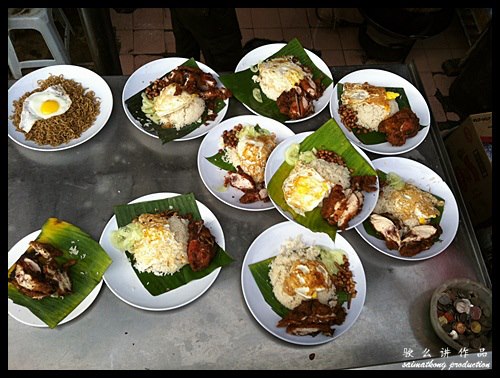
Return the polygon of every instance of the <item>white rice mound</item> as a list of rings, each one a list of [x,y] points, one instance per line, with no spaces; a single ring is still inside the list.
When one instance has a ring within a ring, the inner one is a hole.
[[[189,235],[188,230],[188,220],[174,215],[166,220],[153,214],[144,214],[138,217],[138,221],[142,226],[142,237],[129,252],[133,254],[135,261],[135,268],[141,272],[149,272],[159,276],[175,273],[188,263],[187,250],[188,239]]]
[[[345,189],[350,188],[350,181],[351,175],[349,169],[345,166],[340,165],[332,162],[328,162],[322,159],[315,159],[307,164],[314,169],[326,180],[333,186],[337,184],[341,185]]]
[[[285,281],[295,261],[300,260],[319,260],[321,249],[317,246],[309,246],[304,243],[300,235],[296,237],[287,239],[280,247],[279,253],[272,262],[270,266],[269,276],[275,297],[281,304],[289,309],[293,309],[299,305],[305,298],[297,294],[292,296],[286,293],[284,289]],[[332,307],[336,306],[337,300],[335,287],[332,282],[330,289],[318,292],[317,298],[321,303],[329,305]]]
[[[173,127],[179,130],[185,126],[201,120],[201,116],[205,110],[205,101],[196,94],[190,94],[184,90],[178,95],[174,95],[176,86],[171,84],[162,90],[159,96],[156,97],[153,102],[153,107],[154,111],[159,118],[161,124],[169,127]]]

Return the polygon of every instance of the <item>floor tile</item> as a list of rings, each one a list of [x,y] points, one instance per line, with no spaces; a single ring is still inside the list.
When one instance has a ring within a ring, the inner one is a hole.
[[[283,41],[283,33],[281,28],[255,28],[254,31],[255,38],[259,38],[266,39],[270,40],[274,42],[279,42]]]
[[[246,29],[251,28],[253,27],[251,9],[253,8],[235,8],[237,16],[240,29]]]
[[[453,112],[446,112],[446,116],[448,121],[451,121],[456,122],[460,121],[460,116],[457,114]]]
[[[283,35],[284,39],[288,42],[294,38],[298,39],[303,47],[309,49],[313,49],[313,44],[310,30],[307,26],[307,28],[283,28]]]
[[[170,9],[168,8],[164,8],[163,17],[164,22],[163,25],[164,29],[168,30],[172,30],[172,26]]]
[[[164,29],[164,15],[163,8],[137,8],[133,13],[134,29]]]
[[[446,113],[445,113],[441,104],[437,98],[433,96],[427,96],[428,101],[430,106],[433,117],[436,122],[446,122],[447,120]]]
[[[358,65],[365,64],[366,60],[366,56],[364,50],[344,50],[344,54],[346,65]]]
[[[427,49],[436,49],[449,48],[448,44],[448,40],[444,32],[441,32],[441,33],[423,40],[423,47]]]
[[[426,49],[416,48],[414,46],[408,55],[405,61],[407,63],[409,63],[413,61],[416,67],[419,72],[430,72],[430,68],[429,64],[427,60],[427,56],[425,50]]]
[[[117,30],[132,30],[133,28],[133,13],[129,13],[127,14],[123,13],[119,13],[114,10],[110,7],[110,16],[112,24],[113,27]]]
[[[344,21],[352,23],[361,23],[364,21],[364,17],[361,14],[357,8],[335,8],[335,15],[337,22],[337,23],[341,23]]]
[[[360,49],[362,48],[359,42],[359,27],[337,27],[338,32],[340,37],[341,44],[343,49],[347,50]]]
[[[449,96],[449,89],[455,78],[456,77],[449,77],[444,74],[436,74],[434,75],[433,76],[433,80],[437,89],[439,89],[439,90],[443,96]]]
[[[175,55],[176,51],[175,37],[174,36],[173,32],[169,31],[165,31],[164,34],[165,46],[165,50],[169,55],[171,54]]]
[[[281,28],[278,10],[277,8],[251,8],[251,15],[252,19],[253,27],[257,29],[268,28]]]
[[[333,18],[332,8],[306,8],[310,28],[333,28],[332,16]],[[318,16],[319,13],[319,18]]]
[[[429,65],[430,72],[443,72],[442,65],[443,62],[449,59],[452,59],[453,57],[451,49],[426,49],[425,51]]]
[[[339,35],[337,31],[327,28],[315,28],[311,31],[313,42],[314,48],[321,50],[324,49],[342,49],[342,47]]]
[[[324,49],[320,51],[322,52],[321,57],[324,62],[330,67],[342,66],[346,65],[346,62],[344,56],[343,50],[334,50]]]
[[[465,57],[469,50],[470,49],[460,48],[458,49],[451,49],[452,57],[455,59],[461,59]]]
[[[119,57],[123,75],[131,75],[134,71],[134,56],[129,54],[124,54],[126,55],[120,55]]]
[[[134,70],[136,70],[145,64],[155,60],[163,58],[163,56],[161,55],[135,55],[134,58]]]
[[[242,36],[242,46],[244,46],[247,42],[255,37],[253,28],[248,28],[250,29],[240,29]]]
[[[419,76],[422,82],[425,92],[427,96],[435,96],[436,90],[436,86],[431,72],[423,72],[419,71]]]
[[[116,36],[120,54],[130,54],[132,53],[134,49],[133,38],[133,31],[131,30],[116,30],[115,34]]]
[[[281,25],[284,29],[285,27],[292,28],[296,28],[309,27],[309,21],[308,23],[307,13],[305,8],[278,8],[280,19]]]
[[[160,54],[165,53],[164,31],[156,29],[157,30],[134,30],[134,52],[137,54],[147,54],[156,53]]]

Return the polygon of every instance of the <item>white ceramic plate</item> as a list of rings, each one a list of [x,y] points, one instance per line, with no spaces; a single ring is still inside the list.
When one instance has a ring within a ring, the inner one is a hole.
[[[164,58],[152,61],[142,66],[131,75],[125,84],[122,94],[122,103],[124,111],[131,123],[141,131],[148,135],[158,139],[157,134],[148,131],[144,129],[139,121],[134,118],[126,106],[125,101],[140,91],[144,89],[153,81],[161,77],[187,61],[187,58],[170,57],[172,58]],[[206,134],[223,119],[227,111],[229,103],[229,99],[225,99],[225,107],[221,110],[213,121],[209,121],[206,125],[201,125],[190,133],[183,137],[173,140],[176,141],[185,141],[197,138]],[[219,75],[212,69],[203,63],[196,61],[196,63],[202,71],[212,74],[217,82],[219,87],[224,87],[219,79]]]
[[[36,70],[24,76],[13,84],[8,91],[8,113],[10,118],[14,111],[13,102],[18,99],[27,92],[39,88],[38,81],[47,79],[51,74],[56,76],[63,75],[65,79],[72,79],[81,84],[83,87],[95,92],[95,96],[100,99],[100,113],[93,125],[86,130],[80,137],[59,146],[39,145],[32,141],[26,140],[23,132],[18,131],[10,119],[8,119],[8,135],[13,141],[22,146],[32,150],[43,151],[60,151],[75,147],[87,141],[96,135],[105,125],[110,117],[113,106],[113,97],[110,88],[103,78],[91,70],[82,67],[71,65],[53,65]]]
[[[305,138],[313,133],[312,131],[300,133],[288,138],[275,148],[269,157],[266,167],[265,176],[265,184],[268,185],[271,179],[274,174],[285,160],[285,152],[291,144],[297,143],[301,143]],[[364,221],[372,212],[377,202],[379,193],[379,183],[377,178],[377,190],[373,192],[363,192],[364,199],[362,211],[349,221],[349,226],[344,230],[346,231],[353,228]],[[271,201],[280,213],[286,218],[291,221],[296,222],[290,213],[284,210],[271,199]],[[353,144],[352,145],[361,156],[375,169],[372,163],[368,157],[360,148]],[[337,232],[341,232],[341,230],[337,228]]]
[[[278,144],[287,138],[294,135],[294,132],[280,122],[266,117],[254,115],[244,115],[231,118],[224,121],[212,129],[203,140],[198,151],[198,171],[203,182],[209,191],[219,200],[228,205],[239,209],[251,211],[260,211],[272,209],[275,206],[270,202],[259,201],[254,203],[244,204],[239,202],[239,199],[244,193],[232,187],[224,188],[224,178],[227,172],[210,163],[206,158],[215,155],[219,149],[219,141],[222,135],[223,131],[231,129],[238,124],[249,125],[254,125],[258,124],[261,128],[266,129],[276,134]]]
[[[384,241],[369,235],[365,230],[363,224],[359,224],[355,229],[366,242],[379,251],[389,256],[402,260],[415,261],[427,259],[435,256],[441,253],[451,244],[455,237],[459,223],[459,214],[457,204],[454,196],[451,190],[443,179],[429,168],[421,163],[406,158],[396,157],[385,157],[371,161],[376,168],[386,173],[393,172],[399,175],[403,180],[444,199],[445,203],[443,214],[440,224],[443,231],[438,241],[434,243],[430,249],[423,251],[412,257],[405,257],[400,255],[398,251],[388,249]]]
[[[206,292],[216,279],[220,271],[220,267],[201,279],[194,280],[180,287],[157,296],[153,296],[146,290],[134,271],[125,253],[115,248],[110,241],[111,232],[118,229],[115,215],[113,216],[104,228],[100,238],[100,244],[113,261],[104,275],[104,280],[109,288],[119,299],[132,306],[145,310],[156,311],[171,310],[188,304],[196,299]],[[222,229],[215,215],[201,202],[196,201],[201,216],[206,226],[214,236],[218,245],[224,249],[225,243]],[[154,193],[138,198],[128,203],[144,202],[168,198],[180,195],[176,193]]]
[[[246,254],[242,265],[241,278],[242,289],[246,304],[254,317],[261,326],[276,337],[288,342],[301,345],[316,345],[330,342],[344,334],[356,321],[363,308],[366,294],[366,281],[364,269],[358,255],[344,237],[337,235],[334,243],[325,233],[314,233],[307,229],[290,221],[286,221],[275,225],[261,233],[251,244]],[[351,306],[347,313],[345,323],[336,327],[332,338],[321,334],[314,336],[297,336],[286,333],[286,329],[276,326],[281,317],[275,313],[265,300],[260,291],[249,268],[249,265],[277,255],[281,246],[287,239],[302,235],[303,242],[308,245],[320,245],[331,249],[338,248],[346,252],[356,285],[357,295],[351,302]]]
[[[16,304],[8,297],[8,313],[15,319],[24,324],[35,327],[49,327],[45,323],[36,316],[27,308]],[[41,230],[39,230],[31,233],[20,240],[11,248],[8,254],[8,268],[10,268],[29,247],[29,242],[35,240],[38,235],[40,234]],[[58,326],[66,323],[74,319],[85,311],[93,302],[99,293],[103,283],[102,279],[97,285],[81,303],[58,324]]]
[[[266,59],[278,51],[286,45],[286,43],[276,43],[272,44],[268,44],[257,48],[249,52],[241,59],[236,67],[235,72],[243,71]],[[309,119],[320,113],[328,104],[333,91],[333,84],[330,84],[325,90],[322,96],[318,100],[314,101],[314,112],[308,116],[297,120],[287,120],[286,123],[292,123],[301,122]],[[317,67],[320,70],[331,79],[333,80],[331,72],[327,64],[315,54],[308,49],[304,49],[312,61]],[[247,105],[243,104],[248,109],[255,114],[260,114]]]
[[[367,82],[372,85],[384,87],[395,87],[404,88],[412,110],[416,114],[420,121],[420,125],[425,126],[416,136],[407,139],[403,146],[393,146],[388,142],[370,145],[363,144],[356,136],[343,125],[338,112],[339,102],[337,89],[338,82],[331,94],[331,99],[329,105],[331,115],[340,126],[347,137],[353,143],[368,151],[384,155],[394,155],[407,152],[415,148],[423,142],[429,132],[430,126],[430,114],[428,106],[423,96],[410,82],[398,75],[384,70],[376,69],[364,69],[350,73],[342,78],[339,83],[344,83],[348,82],[355,83],[362,83]]]

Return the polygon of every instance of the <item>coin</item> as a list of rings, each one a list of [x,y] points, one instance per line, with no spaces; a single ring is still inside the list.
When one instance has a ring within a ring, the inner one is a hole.
[[[478,306],[472,306],[470,310],[470,315],[473,321],[474,320],[479,320],[481,317],[482,311],[480,307]]]
[[[438,300],[439,303],[443,305],[449,305],[451,302],[450,296],[446,293],[442,293]]]
[[[455,326],[455,330],[460,334],[462,334],[464,333],[466,329],[466,325],[465,324],[461,322],[457,322]]]
[[[472,332],[477,334],[481,332],[481,324],[477,321],[473,321],[471,324],[471,328]]]
[[[470,340],[469,346],[472,348],[477,349],[481,348],[481,342],[479,338],[474,338]]]

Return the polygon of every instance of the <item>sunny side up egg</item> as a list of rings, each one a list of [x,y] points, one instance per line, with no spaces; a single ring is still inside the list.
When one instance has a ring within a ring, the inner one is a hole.
[[[304,216],[306,212],[310,211],[317,207],[329,192],[331,188],[330,183],[323,178],[317,171],[309,167],[305,167],[298,163],[284,182],[283,187],[284,198],[287,204],[298,214]]]
[[[27,133],[31,130],[35,122],[42,119],[46,119],[63,114],[70,108],[72,102],[69,96],[61,85],[53,85],[42,91],[33,93],[24,100],[19,128]]]

